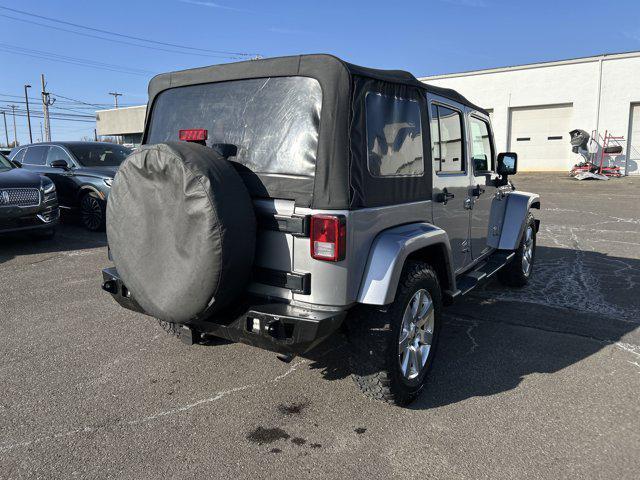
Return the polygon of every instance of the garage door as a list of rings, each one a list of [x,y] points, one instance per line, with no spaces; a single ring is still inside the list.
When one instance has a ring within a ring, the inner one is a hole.
[[[627,153],[626,175],[640,175],[640,105],[632,105],[629,132],[629,147]]]
[[[571,148],[569,141],[569,133],[572,123],[572,105],[556,105],[550,106],[514,108],[510,111],[510,150],[518,153],[518,169],[522,171],[562,171],[570,169],[572,163]]]

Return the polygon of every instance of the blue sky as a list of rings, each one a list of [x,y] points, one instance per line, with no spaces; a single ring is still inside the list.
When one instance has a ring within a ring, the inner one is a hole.
[[[640,1],[622,0],[610,2],[550,0],[424,0],[420,2],[382,1],[319,1],[145,0],[112,0],[105,2],[70,0],[0,0],[1,6],[96,29],[89,30],[0,8],[0,110],[12,102],[24,109],[23,84],[33,84],[30,96],[39,97],[40,73],[46,74],[49,90],[58,96],[54,111],[59,115],[92,115],[94,106],[113,104],[113,98],[107,92],[122,91],[121,104],[130,105],[146,103],[146,83],[154,73],[225,62],[257,53],[265,57],[318,52],[332,53],[352,62],[373,67],[406,69],[418,76],[640,49]],[[58,119],[52,121],[54,139],[75,139],[92,135],[94,125],[86,117],[65,117],[88,120],[83,123]],[[28,141],[25,117],[17,117],[18,138],[21,143]],[[32,121],[34,137],[40,137],[39,118]],[[150,43],[107,32],[163,42]],[[8,114],[9,134],[12,141],[12,119]],[[0,129],[0,142],[4,143],[4,131]]]

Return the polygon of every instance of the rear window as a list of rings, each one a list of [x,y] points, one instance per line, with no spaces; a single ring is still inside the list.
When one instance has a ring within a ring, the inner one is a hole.
[[[317,80],[305,77],[277,77],[223,82],[179,87],[167,90],[158,95],[153,105],[146,143],[151,144],[178,140],[179,129],[206,129],[208,133],[207,145],[218,143],[235,144],[238,148],[237,156],[230,158],[256,173],[292,175],[310,177],[314,176],[318,139],[322,94],[320,85]]]
[[[67,147],[73,154],[81,166],[89,167],[112,166],[119,166],[126,157],[130,154],[132,150],[126,147],[114,144],[68,144]]]

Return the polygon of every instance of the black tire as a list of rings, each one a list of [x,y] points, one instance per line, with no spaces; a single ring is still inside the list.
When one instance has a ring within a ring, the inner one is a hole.
[[[536,224],[533,216],[529,211],[520,243],[516,252],[515,256],[510,263],[501,269],[498,273],[498,280],[503,284],[510,287],[523,287],[528,283],[532,273],[535,259],[536,245]],[[530,231],[531,237],[528,236]]]
[[[106,202],[100,198],[98,194],[94,192],[88,192],[81,197],[80,202],[80,209],[81,221],[85,228],[91,231],[105,231],[106,207]]]
[[[441,322],[442,301],[440,286],[436,272],[431,266],[423,262],[408,262],[399,283],[394,302],[383,310],[370,307],[362,307],[351,316],[347,325],[351,354],[352,377],[364,394],[375,399],[398,405],[407,405],[416,399],[422,391],[436,351]],[[407,330],[403,329],[405,312],[412,304],[415,295],[422,290],[428,292],[433,309],[433,320],[431,328],[431,344],[422,367],[415,370],[415,376],[411,378],[403,373],[403,368],[401,364],[408,354],[403,354],[400,345],[401,335],[408,334]]]

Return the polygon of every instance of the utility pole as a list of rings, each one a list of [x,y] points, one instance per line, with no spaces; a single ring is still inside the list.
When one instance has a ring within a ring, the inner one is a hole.
[[[30,118],[30,114],[27,89],[32,87],[28,84],[25,84],[24,87],[27,116],[29,135],[30,144],[31,143],[33,143],[31,124]]]
[[[49,112],[49,106],[53,105],[56,99],[51,99],[49,94],[46,90],[46,86],[44,74],[41,74],[42,92],[42,98],[45,133],[46,138],[42,140],[51,142],[51,128]]]
[[[6,146],[8,147],[9,145],[9,141],[7,125],[6,118],[6,113],[3,109],[2,113],[4,121],[4,125],[6,142]]]
[[[40,142],[43,142],[44,141],[43,132],[43,126],[41,121],[40,124]]]
[[[9,106],[12,110],[13,115],[13,119],[14,139],[14,147],[17,147],[17,132],[15,114],[15,109],[18,107],[15,105],[9,105]]]
[[[123,95],[122,93],[114,92],[109,92],[109,95],[113,95],[114,97],[115,104],[115,108],[118,109],[118,97]]]

